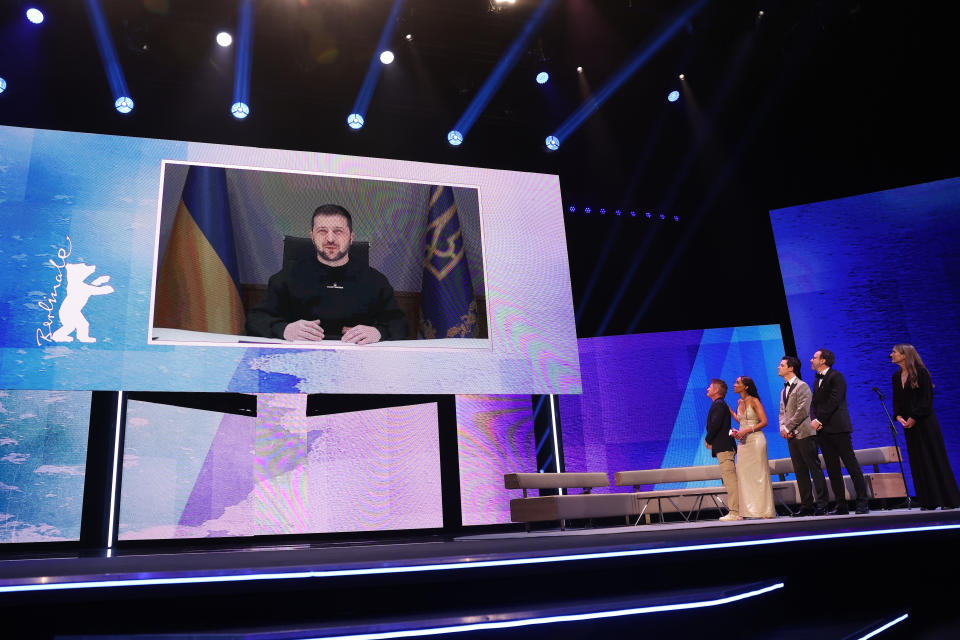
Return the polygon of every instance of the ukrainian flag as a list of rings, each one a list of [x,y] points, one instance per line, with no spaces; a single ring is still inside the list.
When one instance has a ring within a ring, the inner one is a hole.
[[[427,230],[424,242],[424,262],[421,293],[421,320],[420,335],[425,338],[475,337],[477,330],[477,309],[454,195],[451,186],[432,186],[428,203],[427,220]]]
[[[153,326],[207,332],[240,335],[244,324],[245,316],[239,290],[238,264],[228,200],[225,169],[220,167],[190,166],[159,273]]]

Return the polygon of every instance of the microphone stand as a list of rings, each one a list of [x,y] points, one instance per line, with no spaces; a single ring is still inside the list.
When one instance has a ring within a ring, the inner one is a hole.
[[[885,414],[887,416],[896,452],[901,475],[903,480],[906,497],[906,506],[908,510],[912,508],[912,502],[908,488],[900,451],[897,440],[897,434],[894,421],[885,404],[885,397],[875,385],[872,389],[877,395]]]

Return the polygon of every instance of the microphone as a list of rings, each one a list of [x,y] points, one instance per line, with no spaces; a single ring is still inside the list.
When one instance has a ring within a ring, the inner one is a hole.
[[[873,386],[872,389],[878,396],[881,400],[885,400],[885,396],[881,393],[877,386]]]

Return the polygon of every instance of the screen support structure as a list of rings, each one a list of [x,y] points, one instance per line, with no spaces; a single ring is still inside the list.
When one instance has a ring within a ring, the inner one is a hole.
[[[126,404],[123,392],[113,391],[94,391],[92,395],[80,537],[80,546],[85,549],[107,551],[111,549],[116,536],[121,475],[120,455],[123,449],[123,425],[125,418]]]
[[[562,441],[560,430],[560,424],[558,400],[557,396],[553,394],[531,396],[533,410],[534,436],[535,440],[537,468],[539,472],[564,472]],[[557,490],[541,490],[540,495],[555,495]]]

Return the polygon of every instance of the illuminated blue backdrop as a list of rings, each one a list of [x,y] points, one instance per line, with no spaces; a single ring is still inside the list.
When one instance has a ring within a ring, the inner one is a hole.
[[[931,373],[935,388],[935,405],[954,470],[960,466],[960,382],[951,367],[960,342],[960,251],[960,179],[952,179],[772,211],[771,216],[797,348],[804,363],[821,346],[833,350],[837,357],[836,368],[845,374],[848,385],[848,403],[854,428],[853,439],[856,448],[892,444],[887,419],[872,388],[877,385],[887,397],[887,408],[891,409],[891,378],[897,368],[888,362],[892,345],[904,341],[916,346]],[[898,424],[900,446],[905,451],[905,444]]]

